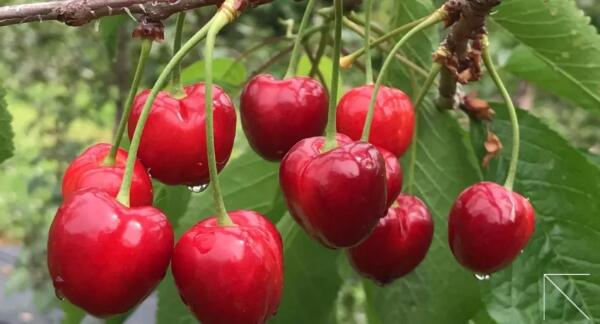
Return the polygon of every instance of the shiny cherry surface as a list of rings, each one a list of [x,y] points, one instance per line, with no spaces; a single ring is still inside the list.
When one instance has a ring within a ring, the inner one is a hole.
[[[121,185],[128,154],[125,150],[119,148],[115,160],[115,164],[110,167],[104,165],[104,160],[108,155],[111,148],[111,144],[97,144],[88,148],[80,155],[71,162],[64,175],[62,185],[62,196],[66,200],[73,196],[77,190],[88,188],[95,188],[107,192],[111,197],[116,197]],[[130,196],[130,203],[132,207],[145,206],[151,206],[153,201],[153,196],[152,183],[148,174],[142,163],[138,159],[134,166]]]
[[[413,136],[415,118],[413,106],[408,96],[398,89],[382,86],[378,93],[369,139],[370,143],[387,150],[397,156],[401,156],[409,147]],[[357,140],[361,137],[371,97],[374,89],[373,85],[366,85],[349,90],[342,98],[338,104],[336,116],[337,131]]]
[[[399,161],[395,155],[388,151],[379,147],[378,149],[384,158],[386,170],[387,194],[387,202],[386,207],[389,208],[393,204],[400,193],[402,188],[403,180],[403,172]]]
[[[205,88],[203,83],[184,87],[186,96],[182,98],[175,98],[165,91],[160,92],[154,102],[142,135],[138,156],[153,177],[166,184],[196,186],[209,183],[209,177],[206,148],[205,125]],[[232,151],[236,128],[236,116],[233,104],[227,94],[220,88],[215,86],[213,90],[214,131],[217,166],[220,171],[227,162]],[[143,107],[150,91],[145,90],[136,96],[129,119],[128,128],[129,137],[132,137]]]
[[[466,268],[478,274],[489,274],[497,271],[509,265],[526,245],[535,230],[535,213],[529,201],[522,196],[495,183],[487,182],[480,182],[468,188],[459,195],[450,212],[448,228],[449,242],[452,251],[457,260]]]
[[[281,296],[283,284],[283,261],[281,236],[272,223],[255,211],[242,211],[228,212],[235,226],[219,227],[214,217],[203,220],[186,232],[176,245],[172,265],[173,275],[181,297],[199,321],[205,324],[244,324],[265,323],[277,310]]]
[[[352,265],[357,272],[381,285],[389,283],[413,271],[424,259],[431,244],[433,236],[433,221],[427,206],[415,196],[400,194],[397,199],[395,205],[388,209],[387,215],[379,221],[377,226],[366,240],[360,244],[347,250],[347,255]]]
[[[282,161],[280,171],[280,182],[290,212],[299,225],[313,238],[330,248],[346,248],[356,245],[366,238],[376,225],[379,219],[385,215],[387,194],[386,187],[385,163],[381,154],[375,146],[367,143],[353,142],[344,135],[338,135],[338,147],[324,153],[320,153],[324,143],[324,137],[315,137],[302,140],[291,149]]]
[[[59,209],[49,231],[48,246],[48,266],[57,296],[62,296],[92,315],[104,317],[127,312],[148,296],[164,276],[169,264],[173,248],[173,231],[166,217],[158,210],[152,207],[142,207],[128,208],[121,204],[104,192],[96,189],[83,189],[65,201]]]
[[[279,81],[270,75],[263,74],[255,77],[247,84],[241,96],[240,112],[243,129],[252,148],[265,159],[275,161],[281,160],[291,147],[304,138],[322,135],[327,121],[328,99],[326,91],[318,81],[308,77],[295,77]]]

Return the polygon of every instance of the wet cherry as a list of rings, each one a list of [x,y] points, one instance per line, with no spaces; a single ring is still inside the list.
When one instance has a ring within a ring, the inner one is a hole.
[[[281,237],[272,223],[259,213],[252,211],[236,211],[228,213],[235,226],[218,226],[214,217],[203,220],[186,232],[176,245],[172,265],[173,275],[181,297],[201,323],[210,324],[226,323],[231,324],[264,323],[276,312],[280,301],[283,283],[283,262]]]
[[[142,135],[138,156],[153,177],[166,184],[177,185],[199,186],[209,182],[209,177],[207,160],[205,131],[204,84],[201,83],[184,87],[186,95],[182,98],[173,98],[166,90],[159,93],[153,105]],[[236,128],[236,116],[232,101],[223,90],[215,86],[213,92],[214,132],[217,166],[220,171],[227,162],[232,151]],[[137,95],[134,102],[128,125],[129,137],[132,137],[143,107],[150,90],[146,90]]]
[[[487,182],[482,182],[469,187],[459,195],[450,212],[448,228],[449,242],[452,251],[457,260],[465,267],[478,274],[489,274],[497,271],[509,265],[518,255],[525,246],[534,232],[535,222],[535,213],[529,201],[522,196],[495,183]]]
[[[322,135],[327,119],[328,98],[325,90],[319,82],[311,78],[305,77],[295,77],[279,81],[270,75],[263,74],[255,77],[247,84],[241,96],[240,112],[243,129],[252,148],[265,159],[274,161],[281,160],[293,145],[305,138]]]
[[[107,192],[111,197],[116,197],[121,185],[126,163],[128,153],[122,149],[118,149],[114,165],[109,167],[104,165],[104,160],[109,153],[112,145],[106,144],[97,144],[86,149],[83,153],[73,160],[65,172],[62,184],[62,196],[66,200],[73,196],[78,190],[88,188],[95,188]],[[148,174],[145,168],[140,161],[136,161],[133,172],[130,196],[130,202],[133,207],[152,205],[153,199],[152,183]]]

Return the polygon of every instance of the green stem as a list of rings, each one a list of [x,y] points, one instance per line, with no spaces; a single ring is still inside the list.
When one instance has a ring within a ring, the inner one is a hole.
[[[386,58],[379,73],[379,75],[375,83],[366,118],[362,136],[362,140],[368,140],[370,129],[372,123],[376,101],[380,87],[388,69],[396,54],[404,44],[408,40],[417,33],[443,20],[448,16],[443,6],[405,34],[392,49],[388,56]]]
[[[415,116],[415,120],[410,154],[408,174],[407,177],[407,193],[412,194],[413,190],[414,176],[414,172],[416,160],[417,152],[418,126],[418,110],[432,85],[433,85],[435,79],[439,73],[441,69],[441,64],[434,62],[422,88],[420,90],[418,94],[414,104]]]
[[[325,52],[325,51],[327,44],[329,29],[328,31],[329,24],[328,22],[325,26],[326,28],[321,31],[321,35],[319,41],[319,42],[315,56],[316,58],[316,64],[314,64],[311,68],[309,75],[311,77],[318,73],[321,74],[321,71],[319,66],[322,58]],[[323,81],[323,86],[327,87],[323,77],[322,83]]]
[[[175,67],[172,73],[171,88],[171,92],[176,98],[185,97],[185,92],[181,79],[181,63],[178,63]],[[176,25],[176,29],[173,46],[173,54],[179,51],[181,47],[182,41],[182,35],[186,12],[184,11],[178,14],[177,19]]]
[[[213,194],[214,206],[217,216],[217,223],[221,226],[231,226],[233,223],[227,213],[223,199],[219,182],[214,143],[213,99],[213,67],[212,62],[215,42],[218,32],[226,25],[230,22],[231,17],[221,10],[216,15],[214,21],[209,30],[206,41],[204,54],[205,66],[205,119],[206,141],[211,188]]]
[[[354,61],[367,52],[367,49],[370,49],[388,40],[413,28],[423,22],[426,18],[422,18],[399,27],[380,37],[374,40],[370,41],[370,44],[356,51],[341,58],[340,64],[343,68],[347,68],[351,66]]]
[[[364,47],[367,48],[366,53],[365,61],[366,69],[366,84],[373,84],[374,80],[373,77],[372,58],[371,51],[369,47],[371,34],[371,20],[372,4],[372,0],[367,0],[366,4],[365,19],[366,21],[364,37]]]
[[[299,27],[295,40],[294,46],[292,51],[288,68],[284,78],[289,78],[295,75],[298,63],[300,56],[301,51],[301,46],[303,39],[303,35],[310,19],[315,4],[315,0],[308,0],[308,2]]]
[[[483,40],[482,58],[487,69],[496,86],[500,92],[506,105],[507,105],[512,128],[512,146],[511,157],[507,177],[504,185],[507,189],[512,190],[516,176],[520,147],[520,134],[518,118],[515,108],[510,95],[499,75],[489,53],[489,43],[486,36]]]
[[[333,64],[332,69],[331,88],[329,92],[329,99],[328,122],[326,128],[326,137],[325,144],[323,148],[323,151],[331,150],[337,146],[336,133],[336,114],[337,98],[339,82],[339,64]],[[340,58],[341,50],[342,18],[343,19],[343,0],[334,0],[335,12],[335,27],[333,56],[332,58],[333,62],[338,62]]]
[[[137,155],[142,133],[153,103],[157,95],[166,84],[170,74],[181,61],[193,48],[197,44],[204,39],[213,20],[211,20],[186,42],[174,55],[160,74],[152,88],[143,107],[131,141],[128,157],[122,183],[116,199],[125,206],[130,206],[130,192],[133,170]]]
[[[121,117],[113,142],[111,149],[109,153],[103,162],[105,166],[114,166],[116,159],[116,155],[125,130],[130,113],[132,104],[138,89],[152,45],[153,41],[149,39],[142,39],[140,53],[137,66],[129,92],[124,105]]]

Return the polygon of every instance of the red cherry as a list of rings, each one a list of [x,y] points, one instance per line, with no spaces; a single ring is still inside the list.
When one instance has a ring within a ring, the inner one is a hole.
[[[448,228],[449,242],[452,251],[458,262],[473,272],[480,274],[489,274],[497,271],[509,265],[526,245],[534,231],[535,223],[534,211],[529,201],[517,193],[510,191],[495,183],[481,182],[468,188],[459,195],[450,212]]]
[[[164,276],[169,264],[173,247],[173,231],[166,217],[158,210],[152,207],[127,208],[106,193],[97,189],[85,189],[78,192],[61,205],[50,228],[48,242],[48,267],[58,296],[62,296],[92,315],[104,317],[126,312],[141,302],[157,285]]]
[[[281,236],[273,225],[265,217],[254,211],[235,211],[228,213],[235,226],[218,226],[217,221],[214,217],[203,220],[186,232],[176,245],[172,265],[173,275],[181,297],[200,322],[206,324],[218,324],[222,323],[235,324],[265,323],[277,310],[281,296],[283,283],[283,261]]]
[[[381,285],[386,284],[411,272],[420,264],[425,257],[433,238],[433,224],[431,216],[425,204],[415,196],[401,194],[396,201],[398,205],[388,209],[388,214],[380,220],[377,226],[369,237],[362,243],[347,250],[347,255],[352,265],[360,274],[373,280]]]
[[[281,160],[293,145],[305,138],[322,135],[327,121],[328,99],[325,90],[319,82],[311,78],[305,77],[296,77],[283,80],[276,80],[273,76],[264,74],[255,77],[247,84],[241,96],[240,112],[243,129],[252,148],[265,159],[273,161]]]
[[[186,96],[182,98],[173,98],[166,90],[159,93],[153,105],[142,136],[138,154],[141,161],[148,169],[151,175],[165,184],[175,185],[180,184],[196,186],[208,183],[209,179],[206,148],[204,95],[206,86],[202,83],[184,87]],[[233,104],[227,94],[220,88],[215,86],[213,92],[214,132],[217,166],[220,171],[227,162],[232,151],[236,127],[236,116]],[[145,90],[136,96],[129,119],[128,129],[129,137],[132,137],[144,104],[149,94],[150,90]]]
[[[80,155],[71,162],[65,173],[62,184],[62,194],[65,201],[73,196],[78,190],[88,188],[95,188],[108,193],[111,197],[116,197],[121,185],[128,154],[125,150],[118,148],[114,166],[110,167],[104,165],[104,160],[108,155],[111,148],[111,144],[97,144],[88,148]],[[145,168],[138,159],[134,166],[130,196],[130,203],[132,207],[147,206],[151,206],[153,201],[152,187],[152,183]]]
[[[387,203],[386,205],[388,209],[395,201],[398,196],[401,192],[403,180],[403,173],[399,162],[397,158],[390,152],[381,148],[377,148],[384,158],[386,170],[387,194]]]
[[[375,146],[367,143],[353,142],[344,135],[338,135],[339,147],[321,154],[325,139],[321,137],[315,137],[302,140],[291,149],[282,161],[280,171],[280,182],[291,214],[310,236],[330,248],[346,248],[356,245],[366,238],[376,225],[379,219],[385,215],[386,197],[385,161]]]
[[[413,134],[415,119],[413,106],[408,96],[398,89],[382,86],[378,94],[370,133],[369,142],[379,147],[386,149],[397,156],[401,156],[410,145]],[[338,105],[336,114],[337,131],[357,140],[361,137],[369,105],[374,87],[373,85],[367,85],[349,90],[341,99]]]

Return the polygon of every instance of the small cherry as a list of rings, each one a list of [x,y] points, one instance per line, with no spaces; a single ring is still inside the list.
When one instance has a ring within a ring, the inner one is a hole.
[[[122,182],[124,172],[128,153],[124,150],[119,148],[115,158],[115,164],[112,166],[105,165],[104,161],[112,146],[108,144],[97,144],[86,149],[83,153],[73,160],[65,172],[62,184],[62,194],[65,201],[73,196],[78,190],[88,188],[95,188],[107,192],[111,197],[116,197]],[[144,206],[151,206],[153,201],[153,196],[152,183],[145,168],[139,160],[135,164],[133,173],[130,197],[131,201],[131,206],[135,207]]]
[[[397,157],[390,152],[381,148],[377,148],[384,158],[386,170],[387,194],[387,203],[386,208],[389,208],[396,200],[396,199],[401,192],[403,181],[403,172]]]
[[[281,160],[293,145],[305,138],[322,135],[327,121],[328,98],[326,91],[318,81],[308,77],[294,77],[278,80],[271,75],[261,74],[253,78],[246,86],[241,96],[240,114],[243,128],[250,145],[259,155],[268,160],[275,161]]]
[[[281,236],[271,222],[257,212],[241,210],[228,213],[234,226],[220,226],[214,216],[200,222],[186,232],[176,245],[173,257],[172,269],[174,278],[181,297],[199,321],[205,324],[240,324],[265,323],[277,310],[281,298],[283,283],[283,252]]]
[[[175,98],[165,91],[161,91],[154,102],[143,132],[138,154],[141,161],[146,166],[153,177],[166,184],[196,186],[207,184],[209,180],[209,175],[207,161],[205,127],[205,88],[203,83],[184,87],[185,96],[181,98]],[[228,95],[218,86],[213,86],[214,132],[216,156],[218,170],[222,169],[227,162],[232,151],[236,128],[236,116],[233,104]],[[150,92],[146,89],[135,98],[128,125],[129,137],[132,137],[144,104]]]
[[[366,240],[360,244],[347,250],[347,255],[354,269],[362,275],[371,279],[381,285],[387,284],[413,271],[422,261],[425,257],[432,241],[433,235],[433,221],[427,206],[415,196],[400,194],[396,201],[396,205],[388,209],[388,214],[380,220],[377,226]]]
[[[64,202],[59,209],[50,228],[48,240],[48,267],[57,295],[65,298],[94,316],[105,317],[127,312],[148,296],[164,276],[169,264],[173,248],[173,231],[165,215],[153,207],[126,207],[105,192],[94,188],[79,190]]]
[[[522,196],[495,183],[487,182],[480,182],[466,189],[459,195],[450,212],[448,228],[449,242],[452,251],[458,262],[468,269],[478,274],[485,275],[493,273],[509,265],[526,245],[534,231],[535,223],[535,213],[529,201]]]
[[[291,149],[281,162],[280,175],[280,182],[291,214],[310,236],[329,248],[346,248],[356,245],[366,238],[376,225],[379,219],[385,215],[387,202],[385,164],[383,157],[376,147],[368,143],[354,142],[344,135],[338,134],[337,139],[339,146],[327,152],[321,153],[325,141],[325,137],[314,137],[302,140]]]
[[[398,89],[382,86],[378,93],[368,142],[385,149],[397,156],[401,156],[410,145],[413,134],[415,119],[413,106],[408,96]],[[361,139],[369,104],[374,89],[374,85],[365,85],[350,90],[342,97],[337,107],[336,118],[338,132],[346,135],[355,140]]]

